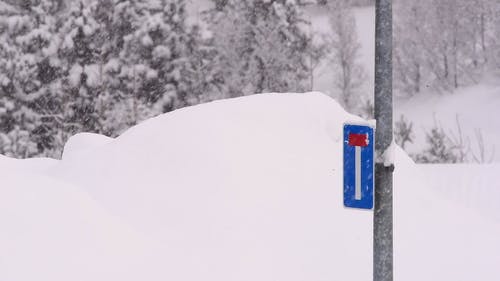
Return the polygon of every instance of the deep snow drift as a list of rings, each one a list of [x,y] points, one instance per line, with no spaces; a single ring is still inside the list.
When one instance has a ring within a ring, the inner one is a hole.
[[[266,94],[215,102],[183,109],[154,118],[132,128],[116,139],[89,134],[78,135],[68,141],[61,161],[43,159],[19,160],[0,158],[3,180],[0,187],[0,281],[27,280],[107,280],[288,280],[370,280],[372,273],[372,212],[344,208],[342,202],[342,126],[345,121],[366,122],[348,114],[333,99],[318,93],[301,94]],[[454,188],[437,189],[430,175],[440,172],[454,178],[454,168],[439,166],[429,171],[415,164],[399,150],[396,159],[395,190],[395,280],[497,280],[500,270],[496,265],[500,259],[500,229],[498,219],[484,215],[495,207],[484,209],[465,204],[461,194],[450,198]],[[497,185],[500,181],[492,167],[489,181],[476,183]],[[462,186],[460,190],[470,188],[472,195],[476,187]]]
[[[413,153],[420,152],[427,147],[426,140],[426,133],[436,126],[442,126],[449,136],[457,139],[459,134],[457,118],[462,132],[463,138],[470,146],[471,153],[480,158],[480,143],[476,133],[480,133],[484,138],[485,163],[494,162],[500,163],[500,109],[500,80],[488,79],[482,79],[481,84],[462,88],[451,94],[439,94],[424,93],[409,99],[396,99],[395,114],[394,119],[399,121],[401,114],[413,123],[415,141],[407,144],[406,151]]]

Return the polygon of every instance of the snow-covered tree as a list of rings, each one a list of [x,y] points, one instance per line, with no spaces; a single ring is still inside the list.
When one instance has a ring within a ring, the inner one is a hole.
[[[366,76],[365,72],[362,66],[358,61],[359,53],[361,46],[357,37],[355,19],[352,13],[351,8],[347,0],[338,0],[330,2],[330,23],[332,31],[331,36],[327,39],[329,48],[331,51],[331,61],[335,67],[334,72],[334,77],[335,93],[346,108],[355,111],[360,111],[359,107],[364,101],[361,91],[360,91]]]
[[[181,107],[221,97],[223,79],[213,61],[217,54],[211,39],[203,37],[199,27],[188,25],[184,0],[74,0],[69,6],[66,0],[27,0],[1,6],[0,19],[0,119],[0,152],[21,157],[40,155],[58,156],[68,136],[81,131],[101,133],[114,136],[138,122],[155,115]],[[21,142],[27,143],[28,152],[19,150],[14,144]]]
[[[223,98],[223,93],[221,90],[223,87],[223,80],[220,74],[220,71],[214,63],[217,53],[211,39],[203,38],[200,27],[194,24],[187,33],[182,53],[182,58],[178,62],[180,68],[178,104],[183,105],[191,105],[216,99]]]
[[[411,95],[422,91],[424,86],[438,92],[451,91],[459,87],[476,83],[487,70],[498,55],[494,53],[496,39],[494,35],[495,8],[498,4],[498,0],[424,0],[420,1],[398,0],[395,6],[395,35],[394,40],[395,83],[396,89],[400,92]]]
[[[110,77],[108,86],[116,103],[110,116],[114,120],[123,120],[114,125],[120,131],[146,118],[184,106],[198,103],[213,92],[212,85],[216,82],[210,66],[207,60],[212,54],[209,47],[201,48],[207,42],[201,38],[201,34],[196,26],[192,27],[187,25],[186,21],[185,0],[161,0],[154,2],[128,0],[116,3],[114,7],[114,13],[112,26],[121,32],[111,35],[116,44],[116,57],[112,57],[105,66],[105,77]]]
[[[59,65],[57,58],[57,46],[60,41],[56,33],[56,15],[62,7],[60,1],[52,0],[42,0],[38,1],[24,1],[18,4],[15,10],[5,17],[3,22],[2,35],[3,40],[0,44],[0,51],[2,55],[0,62],[0,76],[3,105],[9,105],[6,112],[12,111],[9,118],[12,124],[7,126],[6,135],[3,136],[4,140],[9,137],[10,130],[16,130],[14,135],[10,134],[16,138],[22,135],[24,139],[28,135],[30,140],[35,143],[38,153],[53,148],[55,124],[58,106],[57,96],[59,89],[58,85]],[[26,156],[26,152],[18,156]],[[15,141],[9,141],[14,146]]]
[[[489,63],[497,72],[500,68],[500,3],[494,0],[490,0],[493,2],[490,4],[491,10],[491,15],[492,19],[490,23],[493,27],[490,34],[490,44],[491,46],[487,52],[490,58]]]
[[[426,51],[429,38],[426,37],[426,31],[430,28],[427,19],[428,13],[427,12],[430,6],[428,0],[417,1],[419,2],[412,1],[404,2],[404,4],[395,5],[395,12],[396,14],[394,28],[394,79],[394,86],[397,92],[407,95],[413,95],[422,91],[422,87],[426,82]]]
[[[155,74],[148,64],[149,60],[144,57],[144,48],[153,44],[147,32],[141,31],[141,27],[146,23],[142,23],[150,18],[148,8],[146,1],[127,0],[123,1],[112,0],[110,15],[108,27],[109,41],[108,47],[104,46],[103,50],[106,54],[103,70],[105,88],[111,94],[113,104],[106,116],[109,120],[106,125],[109,132],[114,135],[144,119],[148,109],[144,103],[139,97],[151,94],[144,87]]]
[[[413,124],[412,122],[405,119],[404,115],[401,115],[399,120],[395,122],[394,131],[394,136],[396,144],[398,144],[402,149],[406,149],[405,148],[406,143],[413,143],[414,139],[413,128]]]
[[[215,1],[216,7],[211,13],[209,23],[214,39],[214,43],[219,53],[218,64],[223,72],[223,76],[226,86],[227,95],[234,96],[266,92],[303,91],[307,85],[308,71],[307,59],[310,42],[304,27],[307,23],[304,18],[299,5],[296,0],[279,0],[271,1],[263,0],[251,1],[247,0],[235,1]]]
[[[69,110],[64,112],[65,116],[65,126],[68,131],[72,133],[83,131],[92,132],[101,132],[103,127],[101,116],[97,106],[97,102],[101,93],[102,77],[101,50],[100,35],[103,30],[102,26],[95,18],[97,6],[99,5],[99,1],[84,1],[82,0],[75,3],[66,17],[59,31],[63,39],[59,54],[63,64],[62,72],[63,76],[62,83],[62,88],[64,92],[64,104]]]

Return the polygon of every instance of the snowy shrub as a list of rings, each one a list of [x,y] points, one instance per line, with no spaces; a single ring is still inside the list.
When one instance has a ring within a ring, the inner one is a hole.
[[[22,158],[32,157],[37,155],[37,144],[31,141],[28,131],[22,129],[17,126],[7,134],[0,134],[0,153],[7,156],[11,157]]]
[[[426,138],[427,146],[422,153],[415,155],[416,162],[423,163],[456,163],[458,159],[452,146],[445,132],[441,127],[436,126],[432,128],[426,134]]]
[[[394,132],[395,142],[403,149],[405,149],[406,142],[413,143],[414,138],[413,129],[413,123],[405,119],[404,115],[401,115],[399,120],[395,122]]]
[[[475,139],[464,134],[460,121],[457,114],[456,119],[456,130],[449,129],[447,133],[435,120],[435,126],[426,133],[426,140],[427,146],[422,152],[412,155],[416,162],[425,163],[492,163],[495,153],[495,147],[486,145],[482,133],[479,129],[475,129]],[[396,127],[396,141],[398,141],[398,134],[403,134],[400,132],[408,132],[408,125],[404,125],[400,123]],[[411,123],[409,130],[411,134]]]
[[[364,100],[361,89],[367,77],[364,69],[359,60],[361,46],[356,31],[356,22],[350,6],[346,1],[334,1],[329,5],[330,25],[332,32],[326,39],[328,48],[331,52],[329,59],[334,68],[333,72],[334,92],[338,99],[347,110],[354,113],[360,113],[365,114],[367,110],[366,105],[370,105]]]

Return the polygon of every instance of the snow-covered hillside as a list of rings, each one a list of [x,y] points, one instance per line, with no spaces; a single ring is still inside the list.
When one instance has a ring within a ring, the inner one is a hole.
[[[485,157],[485,162],[500,162],[500,109],[500,81],[485,79],[480,84],[460,89],[453,93],[440,95],[427,93],[408,99],[396,99],[394,118],[396,122],[402,114],[413,123],[414,133],[414,142],[407,145],[407,152],[416,153],[426,147],[426,132],[437,125],[442,126],[446,133],[455,138],[459,138],[459,123],[465,143],[469,143],[472,155],[480,156],[480,141],[477,133],[481,134],[484,141]]]
[[[331,98],[319,93],[302,94],[266,94],[209,103],[172,112],[149,120],[129,130],[115,140],[90,134],[76,136],[67,143],[62,161],[43,159],[19,160],[0,158],[3,180],[0,187],[0,281],[62,280],[218,280],[370,280],[372,273],[372,212],[344,208],[342,202],[342,125],[347,121],[365,122],[347,113]],[[414,164],[402,151],[398,150],[395,177],[395,280],[498,280],[500,270],[496,265],[500,258],[500,222],[487,214],[499,210],[494,206],[480,208],[482,200],[492,198],[476,194],[476,189],[486,192],[499,184],[498,165],[494,165],[486,172],[473,166],[448,188],[446,178],[454,178],[457,172],[451,166],[436,166],[434,170]],[[463,199],[473,197],[475,204],[467,204]],[[477,177],[489,179],[476,182]]]
[[[500,80],[492,75],[481,80],[478,85],[462,88],[452,93],[446,93],[424,92],[412,98],[394,98],[394,118],[396,122],[403,114],[408,121],[413,122],[414,134],[414,143],[410,143],[406,148],[409,153],[420,153],[426,146],[426,133],[435,125],[435,121],[449,134],[458,134],[456,119],[458,116],[464,139],[469,138],[470,148],[475,155],[480,154],[475,130],[480,130],[484,139],[487,160],[492,158],[494,162],[500,162],[500,110]],[[363,90],[367,96],[373,96],[374,82],[373,72],[374,66],[375,14],[374,7],[364,7],[354,8],[354,13],[359,41],[361,45],[359,60],[366,71],[367,79],[363,86]],[[315,85],[314,90],[326,93],[332,93],[334,83],[332,66],[325,62],[315,71]],[[321,34],[331,33],[327,10],[315,8],[308,11],[308,16],[312,24],[312,29]]]

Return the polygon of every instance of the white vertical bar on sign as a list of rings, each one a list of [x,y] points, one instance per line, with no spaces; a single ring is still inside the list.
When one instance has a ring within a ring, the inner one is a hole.
[[[355,146],[355,200],[361,200],[361,147],[359,146]]]

